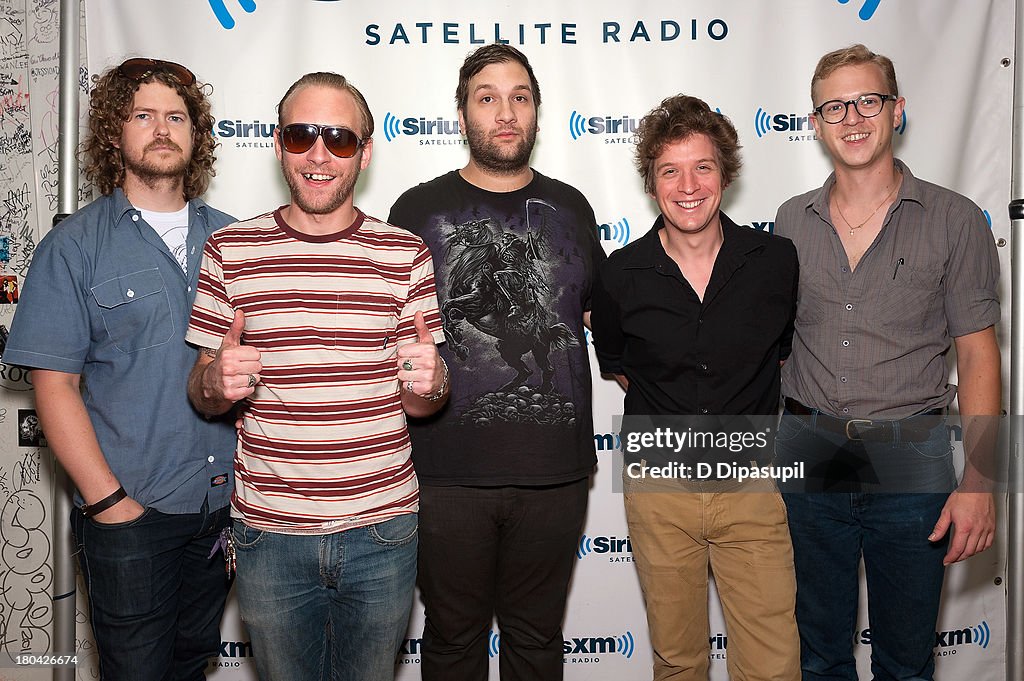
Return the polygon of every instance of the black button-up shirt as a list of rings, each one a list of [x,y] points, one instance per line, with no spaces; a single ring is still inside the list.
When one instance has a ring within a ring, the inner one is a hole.
[[[776,414],[779,405],[780,361],[788,356],[792,338],[798,278],[797,252],[789,240],[737,225],[720,212],[724,238],[702,302],[663,247],[658,232],[665,226],[661,215],[646,236],[612,254],[600,269],[593,295],[591,319],[597,356],[602,372],[625,375],[630,381],[625,400],[625,415]]]

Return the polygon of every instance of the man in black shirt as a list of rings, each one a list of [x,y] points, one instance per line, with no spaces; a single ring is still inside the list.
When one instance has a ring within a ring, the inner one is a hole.
[[[583,339],[595,266],[604,258],[591,205],[575,188],[534,171],[529,164],[536,136],[540,90],[526,56],[510,45],[492,43],[473,51],[462,65],[456,96],[460,125],[469,143],[468,165],[406,191],[395,203],[388,220],[421,236],[433,253],[438,296],[447,343],[440,350],[450,369],[452,390],[448,406],[432,418],[410,422],[414,464],[420,481],[419,582],[426,615],[422,652],[423,681],[479,681],[487,678],[489,631],[496,615],[500,632],[499,667],[502,681],[555,681],[563,677],[562,624],[570,575],[586,509],[590,474],[595,464],[589,359]]]
[[[771,478],[777,471],[759,465],[770,451],[763,427],[779,409],[780,367],[790,348],[798,273],[796,251],[790,241],[735,225],[720,209],[723,190],[736,176],[740,163],[735,126],[700,99],[681,95],[666,99],[640,122],[636,161],[647,191],[657,202],[662,213],[646,236],[611,255],[600,269],[591,310],[595,342],[602,371],[614,375],[626,390],[623,436],[628,464],[624,471],[625,508],[638,571],[646,602],[654,659],[654,679],[706,680],[708,672],[707,574],[711,564],[727,624],[729,677],[754,681],[798,681],[799,643],[794,617],[795,587],[792,550],[783,504]],[[676,438],[658,452],[639,446],[646,434],[637,423],[669,425],[677,438],[692,438],[687,446]],[[677,455],[664,466],[649,465],[666,451]],[[716,446],[693,445],[694,437],[711,435]],[[736,471],[740,466],[756,480],[744,479]]]

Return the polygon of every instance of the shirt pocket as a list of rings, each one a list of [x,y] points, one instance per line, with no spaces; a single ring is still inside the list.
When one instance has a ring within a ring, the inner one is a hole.
[[[902,264],[896,267],[892,277],[886,277],[880,288],[874,321],[880,326],[890,329],[908,331],[921,331],[941,308],[942,271],[919,269]]]
[[[170,304],[163,279],[157,267],[117,276],[90,288],[93,297],[99,307],[106,331],[115,347],[122,352],[131,353],[160,346],[168,342],[174,333]]]

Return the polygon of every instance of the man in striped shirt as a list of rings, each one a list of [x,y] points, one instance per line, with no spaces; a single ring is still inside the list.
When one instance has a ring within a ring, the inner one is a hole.
[[[343,679],[374,681],[393,679],[395,657],[409,621],[416,570],[418,491],[405,415],[426,416],[438,410],[447,397],[447,370],[434,344],[442,341],[430,252],[420,238],[362,213],[353,203],[353,186],[371,159],[373,120],[362,94],[339,74],[313,72],[298,79],[281,100],[275,146],[292,202],[275,211],[219,230],[207,243],[187,340],[205,349],[190,375],[189,395],[204,414],[220,414],[237,407],[242,423],[235,470],[237,488],[232,500],[239,606],[251,638],[260,679],[307,681],[330,667]]]

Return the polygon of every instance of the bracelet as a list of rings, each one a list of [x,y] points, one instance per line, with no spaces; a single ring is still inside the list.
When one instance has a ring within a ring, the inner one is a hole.
[[[435,402],[443,398],[447,392],[449,384],[449,369],[443,357],[439,355],[443,368],[443,373],[442,384],[436,392],[421,397],[431,402]]]
[[[83,504],[80,509],[85,518],[89,518],[112,507],[128,496],[122,485],[108,496],[92,504]]]

